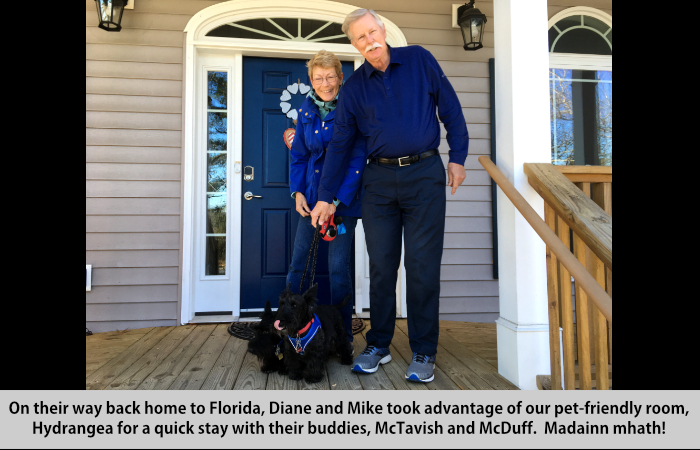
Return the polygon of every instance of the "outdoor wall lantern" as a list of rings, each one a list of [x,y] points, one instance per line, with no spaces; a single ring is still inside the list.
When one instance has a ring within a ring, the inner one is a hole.
[[[487,20],[485,15],[480,12],[480,10],[474,7],[474,0],[459,7],[457,12],[458,22],[462,32],[464,43],[463,49],[469,52],[483,48],[483,37],[484,27]]]
[[[95,0],[96,2],[99,23],[98,27],[107,31],[114,32],[119,32],[121,29],[121,22],[124,9],[129,0]]]

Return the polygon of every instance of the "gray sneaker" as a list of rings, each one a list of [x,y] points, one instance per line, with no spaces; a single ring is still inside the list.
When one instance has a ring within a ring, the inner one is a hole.
[[[410,381],[422,382],[424,383],[431,382],[434,378],[433,372],[436,359],[434,355],[430,356],[419,354],[414,352],[412,362],[408,367],[406,373],[405,378]]]
[[[368,345],[358,357],[354,359],[352,371],[360,373],[373,373],[377,371],[380,364],[385,364],[391,361],[392,357],[388,348],[381,348]]]

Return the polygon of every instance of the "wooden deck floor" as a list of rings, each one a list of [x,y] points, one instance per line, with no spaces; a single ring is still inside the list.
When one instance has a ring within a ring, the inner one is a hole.
[[[427,384],[407,382],[403,376],[412,356],[408,341],[406,320],[397,320],[391,350],[393,358],[391,362],[381,366],[377,373],[370,375],[358,375],[350,371],[349,366],[341,366],[337,356],[332,356],[326,367],[326,374],[321,382],[309,384],[302,380],[294,381],[283,375],[260,373],[258,359],[247,351],[247,341],[230,336],[227,331],[228,324],[187,325],[176,327],[161,327],[99,333],[86,337],[86,389],[168,389],[172,390],[201,389],[228,389],[291,390],[307,389],[334,390],[405,389],[426,390],[466,389],[471,390],[518,389],[497,373],[496,324],[488,324],[441,321],[439,343],[434,381]],[[366,346],[365,335],[369,328],[369,321],[365,320],[366,328],[354,338],[356,356]]]

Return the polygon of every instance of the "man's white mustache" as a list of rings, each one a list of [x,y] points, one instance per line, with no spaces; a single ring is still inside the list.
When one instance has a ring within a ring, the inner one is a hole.
[[[367,46],[365,51],[367,52],[375,48],[380,48],[384,47],[380,44],[376,42],[375,42],[372,44]]]

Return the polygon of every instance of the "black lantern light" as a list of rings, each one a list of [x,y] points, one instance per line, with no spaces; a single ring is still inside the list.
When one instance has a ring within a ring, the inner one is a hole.
[[[458,23],[462,32],[464,43],[464,50],[472,51],[484,47],[482,42],[485,25],[487,20],[485,15],[480,12],[480,10],[474,7],[474,0],[471,0],[468,4],[466,3],[458,8]]]
[[[128,0],[95,0],[96,4],[99,23],[99,28],[112,32],[117,32],[121,30],[121,22],[124,8],[128,2]]]

